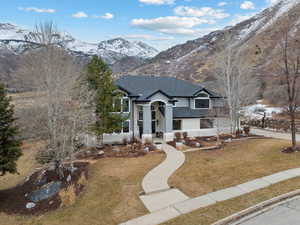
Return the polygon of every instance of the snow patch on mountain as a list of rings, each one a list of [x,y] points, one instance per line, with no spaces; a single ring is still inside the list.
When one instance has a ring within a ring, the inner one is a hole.
[[[71,51],[77,54],[90,55],[98,55],[104,58],[108,64],[112,64],[121,59],[125,57],[137,57],[145,59],[153,57],[159,53],[158,50],[142,42],[137,41],[133,42],[130,42],[122,38],[118,38],[97,43],[90,43],[86,42],[76,39],[67,33],[60,33],[62,39],[67,40],[66,48]],[[8,23],[0,23],[0,48],[12,51],[15,54],[19,54],[21,53],[30,47],[29,43],[26,43],[27,37],[31,31],[20,28],[18,26]]]

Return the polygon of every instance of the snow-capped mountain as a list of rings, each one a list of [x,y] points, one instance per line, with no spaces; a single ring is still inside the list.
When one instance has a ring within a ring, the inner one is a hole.
[[[279,30],[279,23],[286,21],[287,16],[291,17],[289,21],[295,28],[295,35],[300,35],[300,0],[280,0],[273,5],[254,16],[235,25],[226,27],[224,29],[215,31],[209,34],[197,39],[189,41],[183,44],[177,45],[165,51],[161,52],[151,60],[151,62],[135,69],[130,72],[132,74],[153,74],[159,76],[172,76],[197,82],[213,83],[217,72],[216,67],[218,59],[224,53],[224,49],[229,46],[234,46],[235,50],[243,49],[243,60],[256,70],[264,87],[269,82],[268,75],[272,70],[272,64],[274,56],[278,55],[278,46],[283,34]]]
[[[153,57],[159,53],[159,51],[152,47],[144,43],[140,42],[130,42],[124,39],[120,38],[104,41],[97,43],[90,43],[78,40],[66,33],[62,33],[61,35],[64,40],[67,40],[66,48],[71,51],[77,54],[92,55],[96,54],[102,57],[107,63],[111,65],[122,59],[126,57],[136,57],[146,59]],[[9,50],[16,54],[22,53],[31,48],[30,43],[25,42],[28,40],[28,34],[32,31],[23,29],[15,25],[8,23],[0,23],[0,48],[3,49]]]

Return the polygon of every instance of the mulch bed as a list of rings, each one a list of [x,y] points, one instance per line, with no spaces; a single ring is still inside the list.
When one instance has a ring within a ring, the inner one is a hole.
[[[62,202],[59,193],[56,194],[50,198],[36,202],[35,208],[27,209],[26,204],[30,201],[27,196],[34,191],[38,190],[46,183],[60,181],[62,182],[60,189],[61,190],[65,189],[71,185],[74,185],[76,197],[84,190],[84,185],[78,182],[81,176],[85,176],[85,179],[88,179],[88,175],[89,163],[83,163],[79,162],[74,164],[74,167],[77,168],[72,174],[69,169],[65,169],[69,166],[65,165],[64,171],[63,169],[64,177],[61,181],[55,172],[51,170],[47,170],[43,169],[36,172],[26,179],[24,183],[10,189],[0,191],[0,212],[4,212],[8,214],[36,215],[39,215],[49,211],[54,210],[60,207]],[[38,184],[38,180],[44,171],[45,182]],[[71,181],[67,182],[67,177],[71,174]]]
[[[291,147],[288,147],[284,149],[283,148],[282,153],[285,153],[289,154],[294,153],[300,151],[300,149],[298,146],[296,150]]]
[[[87,147],[83,148],[78,152],[77,153],[75,157],[79,160],[88,159],[96,160],[102,158],[118,157],[119,158],[133,158],[140,157],[145,155],[149,152],[154,152],[158,149],[151,143],[147,143],[143,144],[139,142],[135,143],[133,143],[125,145],[105,145],[102,147]],[[148,148],[148,152],[144,150]]]

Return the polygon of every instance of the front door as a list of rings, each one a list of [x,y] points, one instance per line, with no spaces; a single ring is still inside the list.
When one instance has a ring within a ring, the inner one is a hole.
[[[154,120],[152,120],[152,134],[155,134],[156,132],[156,121]]]

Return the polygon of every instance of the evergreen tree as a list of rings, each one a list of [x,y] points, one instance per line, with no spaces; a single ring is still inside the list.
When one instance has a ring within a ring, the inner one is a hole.
[[[114,112],[118,112],[121,106],[117,104],[122,95],[117,91],[117,87],[113,84],[112,73],[108,66],[97,56],[93,56],[92,60],[87,66],[87,80],[90,88],[95,91],[95,97],[94,101],[95,105],[95,114],[97,119],[93,127],[93,129],[102,142],[104,133],[108,133],[119,132],[122,128],[122,124],[127,118],[121,113],[111,113]]]
[[[20,147],[20,142],[15,138],[18,133],[18,129],[14,124],[15,120],[14,115],[14,107],[10,103],[11,99],[8,97],[3,84],[0,84],[0,176],[4,176],[7,172],[10,173],[17,173],[17,167],[16,163],[19,157],[22,155]]]

